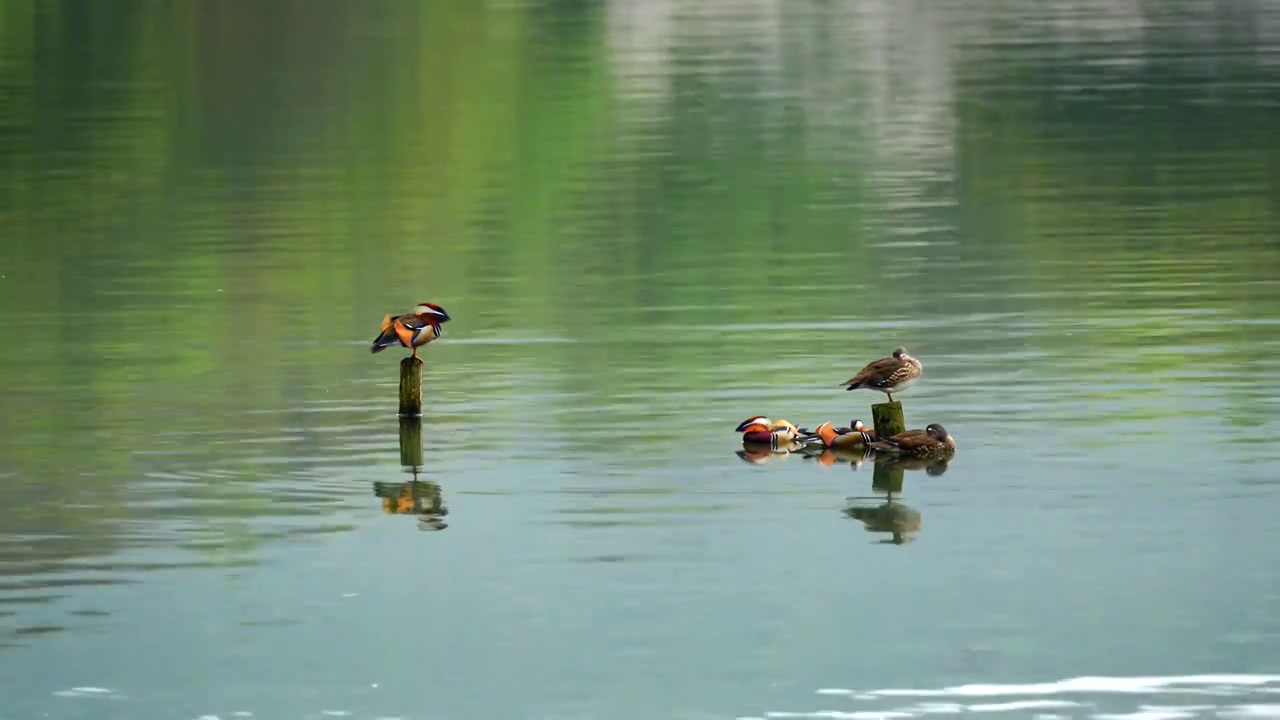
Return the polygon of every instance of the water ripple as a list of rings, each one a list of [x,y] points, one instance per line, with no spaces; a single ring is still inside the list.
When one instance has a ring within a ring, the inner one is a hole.
[[[1207,675],[1132,677],[1080,677],[1051,682],[1024,684],[972,684],[939,688],[854,690],[839,688],[823,688],[816,691],[819,696],[847,699],[856,709],[828,709],[808,711],[768,711],[763,718],[912,718],[928,716],[991,714],[1050,710],[1053,717],[1113,720],[1128,718],[1135,720],[1216,717],[1280,717],[1280,704],[1265,702],[1266,696],[1280,693],[1280,675],[1219,674]],[[1178,696],[1233,698],[1233,702],[1213,702],[1173,703]],[[897,701],[914,698],[935,698],[929,701],[901,704]],[[1135,698],[1127,707],[1122,704],[1121,695]],[[986,698],[1011,698],[993,703]]]

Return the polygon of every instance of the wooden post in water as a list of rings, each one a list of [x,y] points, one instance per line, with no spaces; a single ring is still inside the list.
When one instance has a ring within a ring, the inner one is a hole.
[[[902,432],[906,431],[903,408],[900,401],[885,402],[871,405],[874,430],[878,439],[883,439]]]
[[[399,438],[400,460],[402,466],[418,469],[423,463],[422,433],[421,418],[414,416],[401,416],[399,423]]]
[[[399,400],[399,416],[404,417],[417,417],[421,415],[421,381],[423,362],[420,358],[410,356],[401,360],[400,365]]]

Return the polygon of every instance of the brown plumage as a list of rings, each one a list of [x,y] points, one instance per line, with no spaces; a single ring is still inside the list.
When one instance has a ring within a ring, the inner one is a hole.
[[[933,423],[922,430],[918,429],[909,430],[869,444],[871,448],[883,452],[921,458],[952,454],[957,444],[941,424]]]
[[[897,347],[891,356],[870,362],[852,377],[841,384],[846,390],[869,389],[884,392],[892,403],[892,392],[905,390],[922,376],[922,363],[908,354],[904,347]]]

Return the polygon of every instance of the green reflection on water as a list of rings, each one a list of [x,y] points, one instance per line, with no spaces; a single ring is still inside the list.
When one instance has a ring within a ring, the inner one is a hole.
[[[927,379],[907,401],[910,425],[959,416],[961,482],[1000,472],[1006,455],[1177,449],[1188,436],[1231,447],[1265,468],[1277,372],[1280,163],[1271,70],[1237,58],[1208,70],[1194,60],[1204,54],[1158,23],[1127,48],[1145,61],[1120,77],[1096,53],[1117,44],[1048,40],[1033,23],[1015,26],[1025,45],[949,40],[940,80],[924,58],[865,59],[838,7],[809,7],[779,12],[776,55],[758,27],[688,16],[644,52],[620,51],[607,4],[359,3],[289,0],[244,7],[217,2],[12,2],[0,6],[0,344],[1,604],[26,610],[68,599],[43,589],[130,582],[151,571],[252,569],[269,553],[366,529],[367,514],[415,515],[441,530],[445,500],[504,502],[546,527],[595,530],[687,526],[752,517],[755,499],[843,497],[844,487],[816,473],[776,484],[736,474],[731,427],[752,412],[783,413],[800,423],[865,414],[867,398],[845,396],[835,385],[864,362],[904,343],[926,360]],[[429,297],[456,317],[427,355],[423,477],[397,478],[393,361],[365,350],[380,318]],[[555,556],[620,566],[672,556],[577,548]],[[63,626],[5,612],[9,626],[34,638]],[[980,18],[956,23],[984,38]],[[926,9],[919,32],[938,32]],[[158,549],[165,557],[118,557]]]

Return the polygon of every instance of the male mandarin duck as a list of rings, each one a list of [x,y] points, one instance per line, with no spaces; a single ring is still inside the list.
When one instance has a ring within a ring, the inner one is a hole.
[[[870,445],[876,438],[874,430],[869,429],[859,420],[854,419],[849,428],[834,428],[830,422],[825,422],[816,428],[813,434],[817,435],[825,446],[829,448],[863,448]]]
[[[441,306],[427,302],[419,303],[410,313],[397,316],[387,315],[381,323],[380,332],[371,345],[370,352],[377,353],[391,346],[400,345],[411,349],[413,358],[418,360],[418,349],[443,335],[442,324],[452,319]]]
[[[743,434],[743,444],[771,445],[773,447],[783,447],[788,446],[800,439],[802,435],[799,430],[791,423],[785,420],[772,421],[764,416],[753,416],[739,424],[735,431]]]
[[[840,384],[850,391],[862,388],[875,390],[885,393],[888,397],[889,402],[893,402],[891,393],[895,391],[902,392],[917,381],[922,375],[922,362],[908,354],[905,348],[897,347],[891,357],[882,358],[868,363],[857,374]]]
[[[956,447],[955,441],[941,424],[931,423],[923,430],[917,429],[909,430],[870,444],[870,448],[888,453],[919,458],[926,458],[952,454]]]

